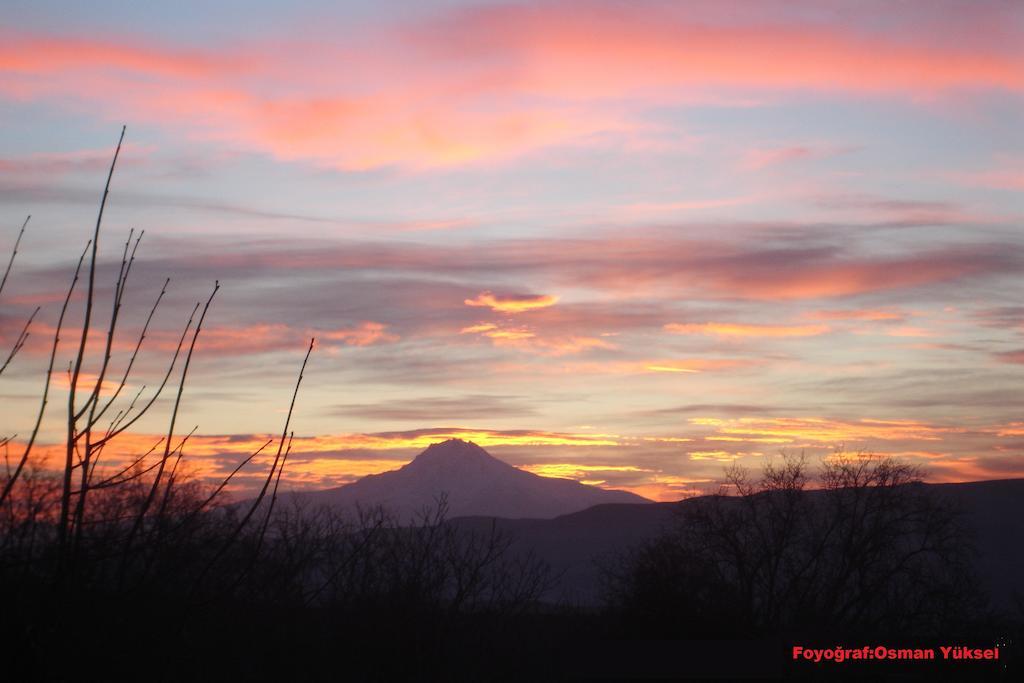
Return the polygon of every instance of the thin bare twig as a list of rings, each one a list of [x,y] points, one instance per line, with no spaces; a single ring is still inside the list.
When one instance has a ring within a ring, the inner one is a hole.
[[[3,491],[0,495],[0,507],[8,496],[21,473],[29,457],[40,429],[48,399],[49,390],[63,323],[72,295],[79,278],[83,262],[90,245],[88,243],[83,251],[77,265],[60,313],[52,344],[50,357],[47,369],[41,403],[33,430],[12,476],[8,478]]]
[[[156,391],[138,411],[134,417],[120,425],[113,431],[94,445],[100,445],[113,439],[128,429],[137,421],[145,415],[162,393],[168,382],[181,352],[182,347],[194,320],[195,315],[199,310],[201,304],[197,303],[182,333],[168,369]]]
[[[167,483],[164,488],[164,493],[159,510],[157,514],[158,519],[163,518],[169,501],[172,488],[176,478],[177,469],[184,455],[184,446],[198,428],[197,424],[181,441],[174,451],[176,458],[169,474]]]
[[[99,234],[113,174],[127,127],[123,127],[111,164],[101,200],[93,235],[85,309],[81,335],[70,381],[68,400],[67,441],[60,516],[58,530],[60,557],[63,562],[67,546],[72,485],[71,480],[77,432],[75,399],[78,381],[80,376],[89,334],[95,297],[95,282]]]
[[[20,230],[15,242],[11,255],[0,284],[0,292],[1,294],[6,283],[16,257],[21,240],[28,224],[31,218],[31,214],[26,218]]]
[[[124,577],[132,544],[141,527],[157,493],[166,464],[171,455],[170,447],[191,360],[202,325],[213,299],[219,289],[219,281],[215,281],[215,286],[206,302],[193,334],[183,367],[176,397],[170,420],[164,453],[160,461],[148,494],[142,506],[136,516],[132,527],[125,541],[124,552],[119,573],[121,582]]]
[[[276,454],[270,470],[257,497],[252,503],[243,518],[235,527],[232,533],[206,566],[193,585],[193,592],[197,590],[201,583],[212,568],[235,542],[260,505],[277,473],[277,469],[283,454],[291,419],[299,390],[309,358],[314,346],[315,337],[310,343],[299,373]]]
[[[98,421],[107,411],[118,397],[126,385],[130,374],[147,333],[152,320],[159,305],[165,294],[171,278],[167,278],[155,302],[151,308],[132,354],[116,390],[100,411],[96,414],[94,419]]]
[[[37,306],[36,308],[24,325],[11,350],[8,356],[0,368],[0,376],[5,371],[11,362],[25,344],[30,334],[29,329],[36,316],[42,308]]]
[[[133,475],[130,479],[118,479],[133,469],[140,464],[160,446],[166,437],[161,437],[149,450],[116,473],[99,482],[90,484],[90,488],[95,489],[104,488],[113,484],[120,483],[124,481],[128,481],[132,478],[135,478],[139,475]],[[156,466],[155,462],[151,467],[147,468],[147,472]]]
[[[202,510],[208,507],[241,469],[257,456],[271,444],[273,443],[274,439],[270,439],[258,449],[241,461],[236,467],[217,487],[213,492],[201,505],[197,507],[197,510]]]
[[[102,364],[89,397],[83,406],[73,417],[76,424],[88,410],[89,418],[84,429],[84,454],[81,465],[82,469],[76,507],[72,524],[75,528],[74,555],[81,541],[82,525],[85,514],[90,479],[94,466],[90,466],[94,453],[92,441],[92,428],[96,421],[95,417],[98,400],[110,362],[114,337],[123,294],[127,279],[141,236],[136,241],[131,253],[131,261],[127,260],[134,232],[132,228],[125,243],[120,267],[115,289],[110,321],[108,329]]]
[[[103,382],[111,360],[113,342],[125,287],[128,273],[135,256],[135,252],[141,239],[141,233],[131,253],[131,262],[128,261],[128,252],[135,229],[131,229],[128,238],[125,243],[124,250],[117,280],[115,286],[111,317],[107,332],[103,360],[97,379],[88,399],[75,415],[76,420],[80,419],[88,409],[91,413],[90,420],[86,428],[87,431],[96,422],[93,418]]]

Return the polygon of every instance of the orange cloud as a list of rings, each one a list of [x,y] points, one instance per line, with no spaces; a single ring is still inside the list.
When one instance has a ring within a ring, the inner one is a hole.
[[[745,456],[760,456],[764,454],[760,452],[732,452],[721,450],[696,450],[691,451],[687,454],[691,460],[708,460],[727,463]]]
[[[313,453],[338,452],[349,450],[393,450],[422,448],[449,439],[461,439],[474,442],[482,446],[605,446],[619,444],[618,437],[601,434],[578,434],[528,430],[512,431],[454,428],[437,428],[404,432],[356,433],[295,437],[292,450],[297,453]],[[275,435],[194,435],[189,442],[189,452],[197,455],[236,454],[248,453]],[[140,439],[146,444],[153,435],[135,435],[132,439]]]
[[[571,354],[575,354],[594,349],[605,350],[615,350],[619,347],[614,344],[603,339],[594,337],[570,336],[541,340],[535,345],[544,353],[557,356]]]
[[[727,291],[761,300],[792,299],[804,299],[847,296],[891,289],[907,288],[964,277],[984,270],[986,264],[958,259],[955,255],[940,256],[927,261],[909,257],[850,263],[839,262],[827,265],[809,265],[791,273],[761,273],[755,274],[722,272],[714,284]]]
[[[645,366],[646,370],[653,372],[682,373],[697,373],[701,371],[685,364],[653,364]]]
[[[484,447],[598,447],[620,445],[621,437],[604,434],[580,434],[527,430],[508,431],[455,428],[436,428],[404,432],[358,433],[294,437],[290,463],[281,478],[289,487],[302,488],[331,486],[363,476],[397,468],[408,462],[410,453],[448,439],[456,438],[473,441]],[[189,471],[208,482],[218,482],[237,465],[239,460],[257,451],[269,441],[274,443],[251,463],[230,489],[241,492],[254,484],[245,478],[262,476],[276,452],[276,441],[280,435],[267,434],[207,435],[193,434],[183,449]],[[164,447],[161,441],[166,435],[126,432],[109,443],[102,453],[102,463],[97,471],[101,477],[111,474],[153,449],[147,463],[153,463],[162,456]],[[64,453],[63,445],[40,443],[32,451],[32,461],[43,469],[60,466]],[[357,451],[398,452],[393,456],[362,458],[349,455]],[[13,442],[9,445],[16,451],[25,446],[23,442]],[[178,434],[172,440],[173,447],[177,447],[183,435]]]
[[[386,331],[387,325],[378,322],[366,321],[353,328],[320,331],[313,334],[323,341],[336,341],[348,346],[364,347],[382,343],[391,343],[399,340],[400,336]]]
[[[307,488],[311,489],[335,486],[353,481],[362,477],[400,468],[407,463],[408,459],[360,459],[338,458],[314,458],[291,458],[282,477],[291,488]]]
[[[535,333],[525,329],[520,328],[506,329],[497,328],[484,332],[484,335],[494,340],[497,345],[523,346],[522,342],[536,338]]]
[[[871,309],[852,309],[850,310],[821,310],[808,313],[808,317],[815,319],[828,320],[849,320],[872,321],[895,321],[904,319],[904,315],[895,311]]]
[[[93,391],[99,378],[97,373],[80,372],[76,388],[77,395],[81,396],[89,393]],[[51,377],[50,383],[53,387],[64,390],[70,390],[71,378],[67,372],[55,372]],[[115,393],[119,385],[119,379],[113,379],[105,378],[101,385],[100,392],[100,396],[108,396]]]
[[[731,419],[709,418],[693,418],[689,421],[695,426],[708,427],[712,430],[704,439],[708,441],[763,443],[785,445],[814,445],[835,446],[876,441],[940,441],[947,436],[962,432],[959,428],[932,425],[914,420],[885,420],[865,419],[853,421],[829,420],[822,418],[741,418]]]
[[[497,312],[506,313],[518,313],[552,306],[559,300],[559,296],[547,295],[525,295],[497,296],[489,291],[483,291],[474,298],[464,300],[465,305],[473,307],[488,307]]]
[[[643,365],[643,369],[650,372],[671,373],[698,373],[706,371],[724,370],[749,365],[748,361],[725,359],[698,359],[652,361]]]
[[[581,480],[594,474],[607,473],[640,473],[650,471],[635,466],[627,465],[589,465],[574,463],[542,463],[521,466],[520,468],[541,476]]]
[[[564,477],[634,492],[656,500],[672,500],[701,493],[699,485],[717,480],[719,464],[769,455],[766,447],[827,450],[845,444],[851,452],[860,444],[870,451],[925,462],[934,472],[928,479],[949,482],[1021,475],[996,459],[966,454],[958,438],[983,437],[992,440],[985,448],[998,454],[1000,439],[1015,438],[1024,432],[1024,423],[1010,423],[971,430],[910,420],[848,420],[817,418],[742,418],[728,419],[700,417],[691,419],[683,435],[650,436],[532,430],[497,430],[450,427],[391,432],[328,434],[296,437],[283,480],[289,488],[321,488],[349,482],[359,477],[400,467],[426,446],[451,438],[469,439],[487,448],[508,448],[513,453],[538,448],[551,458],[526,465],[522,468],[544,476]],[[185,461],[192,472],[208,481],[218,481],[246,456],[277,436],[256,434],[213,435],[193,434],[185,448]],[[103,455],[101,469],[111,472],[151,449],[164,435],[126,433],[111,444]],[[276,449],[273,445],[245,469],[231,490],[245,495],[265,473]],[[56,466],[62,461],[64,451],[59,444],[39,444],[33,454],[35,464]],[[634,449],[645,456],[641,463],[627,456]],[[672,471],[682,463],[692,468],[691,472]],[[620,464],[608,464],[608,454],[613,454]],[[149,457],[156,459],[163,451],[162,446]],[[15,452],[24,444],[14,443]],[[171,442],[178,445],[180,434]]]
[[[889,330],[887,334],[894,337],[926,337],[935,336],[932,331],[922,327],[912,326],[902,326]]]
[[[799,325],[749,324],[708,322],[697,324],[681,324],[673,323],[663,326],[667,331],[678,334],[700,334],[724,337],[804,337],[821,335],[830,331],[829,327],[825,325]]]
[[[460,330],[460,334],[476,334],[489,332],[498,329],[497,325],[490,323],[479,323],[474,325],[465,327]]]
[[[1015,436],[1024,436],[1024,422],[1012,422],[997,430],[997,435],[1002,437]]]
[[[694,478],[665,474],[655,474],[645,478],[642,483],[626,485],[619,487],[655,501],[666,502],[678,501],[684,498],[708,494],[708,488],[715,489],[712,478]]]
[[[694,358],[690,359],[660,359],[633,361],[619,360],[595,361],[580,361],[574,360],[541,367],[534,366],[529,368],[529,372],[559,375],[593,375],[597,376],[610,375],[688,375],[706,372],[714,372],[753,366],[759,362],[745,359],[713,359]],[[520,373],[524,371],[524,367],[512,365],[501,368],[507,372]]]
[[[381,450],[423,448],[435,443],[449,439],[461,439],[474,442],[483,447],[494,446],[604,446],[615,445],[619,442],[609,435],[593,434],[573,434],[537,431],[523,431],[513,432],[489,430],[457,429],[433,429],[409,433],[348,434],[311,437],[303,441],[296,440],[296,450],[335,450],[358,449]]]
[[[976,456],[961,456],[930,460],[928,465],[931,472],[930,481],[942,483],[949,483],[1007,478],[1024,476],[1024,468],[1007,470],[1008,469],[991,467],[991,462],[987,462]]]
[[[563,336],[543,337],[525,327],[504,327],[491,323],[481,323],[460,329],[460,334],[477,334],[488,338],[495,346],[513,348],[518,350],[553,356],[572,355],[595,349],[612,350],[618,349],[616,345],[604,339],[584,336]]]

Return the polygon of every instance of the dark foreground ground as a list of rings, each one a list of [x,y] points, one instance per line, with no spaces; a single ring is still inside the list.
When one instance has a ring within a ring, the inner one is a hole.
[[[13,626],[21,608],[54,609],[49,605],[22,606],[4,614],[4,681],[144,680],[149,681],[504,681],[589,680],[938,680],[1019,681],[1022,672],[1020,624],[998,623],[974,626],[940,641],[918,642],[892,637],[824,640],[809,634],[750,639],[677,640],[634,631],[606,615],[562,612],[505,617],[472,616],[446,620],[443,615],[392,611],[388,614],[333,614],[325,610],[263,610],[240,605],[212,607],[200,613],[141,601],[134,604],[100,603],[80,606],[90,614],[80,623],[53,624],[51,629],[25,633]],[[792,648],[798,644],[808,648],[877,646],[935,648],[936,661],[846,662],[792,660]],[[987,647],[1000,643],[1000,660],[943,661],[938,646],[964,644]]]
[[[417,583],[394,579],[345,604],[297,606],[285,599],[263,600],[258,593],[229,599],[212,594],[187,599],[152,582],[135,591],[77,591],[73,598],[44,578],[4,582],[0,612],[0,681],[233,681],[237,680],[320,681],[751,680],[923,680],[1017,681],[1024,675],[1024,612],[1019,601],[1024,571],[1024,480],[928,487],[964,507],[975,540],[978,590],[986,596],[986,608],[947,622],[939,632],[914,634],[881,625],[871,630],[850,631],[823,625],[752,634],[725,619],[709,629],[704,618],[660,612],[655,617],[600,605],[601,562],[636,543],[656,536],[670,520],[671,505],[607,505],[552,520],[455,520],[445,523],[459,529],[498,528],[514,537],[513,554],[537,556],[553,568],[553,580],[542,599],[495,608],[452,611]],[[792,656],[794,647],[809,649],[883,648],[935,651],[932,661],[810,661]],[[944,659],[940,647],[999,648],[999,660]],[[419,546],[391,534],[384,545],[404,553]],[[370,580],[373,568],[389,568],[367,560],[360,580]],[[274,583],[263,579],[262,590],[272,590]]]

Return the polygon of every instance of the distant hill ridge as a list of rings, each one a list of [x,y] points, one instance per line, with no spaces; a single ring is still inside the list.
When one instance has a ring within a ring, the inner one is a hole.
[[[459,439],[451,439],[430,446],[409,463],[397,470],[367,476],[351,484],[327,490],[291,494],[302,502],[342,508],[383,506],[406,520],[426,508],[435,507],[438,499],[444,494],[448,507],[448,517],[475,516],[513,518],[552,518],[608,503],[650,503],[647,499],[627,491],[604,489],[567,479],[544,477],[519,469],[492,456],[477,444]]]
[[[534,520],[498,520],[498,528],[516,539],[514,551],[533,554],[551,565],[559,579],[559,585],[551,591],[550,599],[578,601],[585,604],[598,604],[600,576],[596,562],[615,557],[632,546],[654,537],[671,524],[678,510],[699,500],[691,498],[678,502],[653,503],[645,505],[602,505],[554,519]],[[964,521],[971,532],[977,554],[976,565],[982,585],[989,590],[995,607],[1017,609],[1017,597],[1024,597],[1024,478],[960,483],[920,484],[959,507],[965,514]],[[485,533],[491,528],[492,520],[468,517],[452,521],[464,529]],[[808,490],[805,495],[822,495],[821,490]]]

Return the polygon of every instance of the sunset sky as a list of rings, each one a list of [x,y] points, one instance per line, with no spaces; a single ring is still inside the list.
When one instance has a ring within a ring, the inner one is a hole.
[[[122,124],[129,126],[104,222],[101,327],[109,314],[109,293],[129,227],[146,231],[133,272],[114,367],[122,367],[165,277],[172,278],[130,392],[155,385],[192,306],[220,282],[191,370],[179,432],[200,426],[185,455],[203,475],[226,471],[280,428],[309,337],[318,338],[292,422],[297,436],[286,476],[294,487],[326,487],[397,467],[435,440],[462,435],[516,466],[668,500],[712,487],[730,462],[754,466],[782,452],[824,455],[838,449],[896,454],[926,466],[933,481],[1024,477],[1024,2],[936,0],[483,3],[465,1],[144,3],[7,0],[0,38],[0,249],[4,263],[25,215],[33,215],[0,304],[4,356],[33,308],[42,305],[29,344],[0,380],[4,436],[29,434],[48,356],[48,343],[75,262],[91,232],[107,168]],[[58,443],[66,378],[55,382],[44,442]],[[132,439],[144,449],[164,427],[169,399]]]

